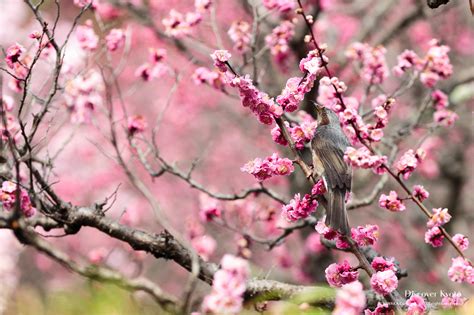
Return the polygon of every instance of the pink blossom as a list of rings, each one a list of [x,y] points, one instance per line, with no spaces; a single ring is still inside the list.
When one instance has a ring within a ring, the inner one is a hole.
[[[210,0],[195,0],[195,4],[194,5],[197,12],[204,12],[208,10],[211,6],[212,5],[212,1]]]
[[[343,110],[343,108],[339,98],[334,88],[335,87],[339,94],[343,93],[348,89],[344,82],[340,81],[337,77],[330,78],[325,76],[320,79],[318,93],[317,102],[324,105],[337,113]],[[358,103],[357,106],[347,106],[354,109],[358,108]],[[346,104],[347,99],[343,99]]]
[[[324,180],[320,179],[318,181],[313,187],[311,191],[311,194],[314,195],[321,195],[325,194],[327,190],[325,185]]]
[[[469,241],[467,237],[462,234],[458,234],[460,233],[456,234],[452,237],[453,240],[462,251],[466,251],[469,246]]]
[[[17,184],[10,181],[4,181],[0,190],[0,201],[3,207],[6,211],[10,211],[14,210],[17,202]],[[31,200],[28,194],[24,189],[20,187],[20,199],[19,204],[21,212],[27,217],[33,216],[36,212],[36,208],[32,206]]]
[[[288,145],[288,142],[283,135],[279,126],[275,126],[271,131],[272,139],[277,143],[284,146]],[[286,120],[285,123],[288,129],[289,127],[290,129],[289,124]]]
[[[383,46],[372,47],[365,43],[354,43],[351,47],[346,53],[347,57],[352,60],[360,61],[362,66],[361,73],[363,79],[367,82],[371,84],[381,84],[388,77],[389,73],[388,67],[386,63],[385,56],[386,50]]]
[[[279,96],[277,96],[276,100],[282,107],[284,111],[288,112],[292,112],[298,109],[299,103],[304,99],[304,95],[311,89],[312,85],[308,90],[308,85],[299,83],[302,82],[302,78],[298,77],[293,77],[288,80],[285,87]]]
[[[344,159],[347,163],[354,167],[365,168],[372,168],[378,175],[384,172],[382,165],[387,162],[387,156],[382,156],[372,155],[370,151],[366,147],[362,147],[358,149],[352,147],[348,147],[345,152]]]
[[[305,245],[305,249],[309,251],[311,253],[318,253],[322,252],[325,248],[325,247],[321,242],[319,233],[313,232],[306,238]]]
[[[412,195],[416,198],[422,202],[422,201],[426,200],[429,196],[429,192],[427,190],[426,191],[422,185],[415,185],[413,188],[413,190]]]
[[[425,243],[430,244],[434,247],[439,247],[443,245],[443,242],[444,236],[438,226],[435,226],[426,231],[425,236]]]
[[[112,52],[118,49],[124,45],[125,41],[125,34],[123,30],[121,29],[113,28],[105,38],[107,47],[108,50]]]
[[[294,198],[290,202],[290,203],[282,207],[282,212],[284,216],[289,221],[296,221],[300,219],[303,219],[307,217],[312,213],[313,213],[318,205],[318,202],[314,199],[307,193],[302,199],[299,194],[295,194]]]
[[[474,269],[471,264],[467,260],[462,257],[452,258],[452,264],[448,271],[448,276],[451,281],[460,283],[465,282],[470,284],[474,284]]]
[[[286,158],[280,158],[276,152],[270,157],[268,157],[264,160],[257,158],[252,161],[250,161],[241,168],[241,171],[246,172],[255,176],[257,180],[262,181],[275,175],[288,175],[294,171],[294,169],[292,161]]]
[[[379,199],[379,205],[381,208],[385,208],[393,212],[395,212],[404,211],[406,208],[402,201],[398,196],[398,194],[394,191],[390,191],[389,195],[382,194]]]
[[[433,120],[438,124],[445,127],[449,127],[453,125],[459,117],[455,112],[445,109],[441,108],[441,109],[435,111],[433,115]]]
[[[225,79],[222,73],[220,72],[212,71],[207,68],[203,67],[198,67],[194,72],[192,76],[193,81],[197,85],[203,84],[205,83],[218,90],[225,90]]]
[[[323,216],[322,220],[318,221],[315,227],[316,231],[320,234],[325,238],[329,240],[334,240],[336,243],[336,248],[341,249],[346,249],[350,247],[350,245],[347,240],[346,237],[337,231],[329,227],[324,223],[324,217]]]
[[[379,229],[377,225],[367,225],[363,226],[359,226],[351,229],[352,235],[352,237],[357,244],[357,245],[361,247],[364,246],[370,246],[375,244],[378,238],[379,233],[378,231]]]
[[[13,110],[14,106],[14,102],[12,97],[7,95],[2,95],[2,96],[0,99],[0,110],[4,110],[5,111],[10,112]]]
[[[397,64],[393,69],[394,74],[399,77],[403,75],[406,71],[412,68],[418,69],[418,71],[421,65],[422,67],[422,62],[418,56],[414,51],[409,50],[405,50],[398,56],[397,57],[398,62]]]
[[[335,315],[359,315],[362,311],[366,305],[366,297],[362,285],[359,281],[355,281],[348,284],[343,285],[341,289],[337,291],[336,296],[336,303],[335,308],[332,314]]]
[[[215,240],[215,239],[208,235],[203,235],[193,238],[191,241],[192,246],[197,253],[201,256],[204,261],[208,261],[209,259],[215,251],[217,244]]]
[[[96,4],[95,2],[98,2],[95,0],[74,0],[74,4],[79,7],[82,8],[88,5],[91,5],[92,8],[94,8]]]
[[[262,4],[269,10],[276,9],[280,12],[287,12],[293,10],[295,7],[295,2],[291,0],[262,0]]]
[[[427,223],[427,227],[429,228],[441,226],[449,222],[451,218],[451,216],[448,212],[448,208],[437,208],[431,210],[434,212],[431,218]]]
[[[382,271],[391,270],[395,272],[396,272],[396,268],[394,263],[393,262],[393,258],[389,259],[385,259],[384,257],[375,257],[372,261],[371,263],[372,269],[373,267],[375,271]]]
[[[169,13],[168,17],[164,18],[161,23],[165,26],[165,34],[171,37],[180,38],[191,34],[191,27],[189,23],[186,19],[186,16],[176,10],[172,9]]]
[[[222,217],[221,216],[221,210],[219,209],[218,202],[217,200],[205,194],[201,194],[199,197],[200,206],[199,215],[201,222],[210,222],[216,218]]]
[[[373,310],[375,311],[369,311],[371,310],[367,309],[364,311],[364,315],[395,315],[395,312],[392,307],[385,303],[381,304],[383,303],[378,302],[377,305],[377,307]]]
[[[226,62],[231,58],[231,54],[226,50],[216,50],[211,54],[211,58],[212,58],[214,62],[214,66],[218,68],[221,72],[225,72],[227,71],[227,67]]]
[[[248,107],[258,118],[260,122],[264,124],[270,125],[274,122],[274,117],[280,117],[283,113],[282,108],[271,98],[265,93],[259,90],[253,85],[252,81],[248,75],[242,77],[236,77],[231,80],[230,85],[239,89],[241,99],[243,107]]]
[[[425,302],[423,298],[417,295],[413,295],[406,301],[405,305],[407,306],[407,315],[422,315],[426,312],[426,307]]]
[[[232,24],[228,31],[228,35],[234,44],[234,49],[241,54],[242,54],[248,51],[251,38],[251,27],[249,23],[244,21],[237,21],[232,23]]]
[[[271,34],[267,35],[265,38],[266,45],[270,48],[270,52],[272,56],[273,56],[277,63],[281,64],[286,61],[291,51],[289,43],[294,35],[294,24],[289,21],[284,21],[279,25],[272,30]]]
[[[351,267],[348,261],[344,260],[341,264],[334,263],[330,265],[325,269],[325,273],[326,279],[329,285],[333,287],[342,287],[342,285],[347,284],[353,282],[357,280],[359,276],[359,272]]]
[[[394,271],[389,269],[390,270],[380,271],[372,275],[370,282],[372,289],[377,293],[382,295],[386,295],[392,292],[397,288],[398,284],[398,280],[396,276]]]
[[[151,64],[147,63],[143,64],[137,68],[135,72],[135,76],[140,78],[145,81],[150,81],[154,79],[156,79],[162,76],[168,71],[168,67],[162,63],[160,62],[156,62],[158,63]]]
[[[94,33],[93,25],[91,20],[87,20],[84,25],[81,25],[77,26],[76,31],[76,37],[78,41],[81,48],[85,50],[91,51],[95,51],[98,45],[99,39],[95,32]]]
[[[20,63],[20,59],[25,52],[26,51],[24,47],[17,43],[7,48],[5,60],[8,66],[12,69],[14,68],[14,64]]]
[[[100,247],[92,250],[88,253],[88,258],[91,263],[97,265],[103,263],[104,261],[107,257],[109,253],[106,247]]]
[[[129,135],[132,136],[144,132],[144,131],[147,127],[147,125],[146,121],[144,117],[140,115],[136,115],[128,117],[128,127],[127,125]]]
[[[322,59],[321,57],[318,50],[313,50],[308,52],[307,56],[300,61],[299,66],[299,67],[301,71],[309,74],[310,75],[316,75],[323,69],[322,66],[328,62],[328,58],[326,56],[322,55]]]
[[[434,39],[429,42],[430,47],[424,59],[423,58],[424,69],[420,76],[420,81],[426,86],[432,88],[440,80],[448,78],[452,74],[453,70],[448,54],[450,48],[444,45],[440,45],[437,40]]]
[[[448,107],[449,103],[448,102],[448,96],[440,90],[434,90],[431,95],[431,97],[433,101],[433,106],[438,110]]]
[[[226,254],[221,261],[221,269],[214,274],[212,289],[211,293],[205,297],[202,305],[203,311],[218,314],[238,314],[242,308],[243,296],[246,287],[245,283],[249,275],[249,269],[247,261],[241,258]]]
[[[462,306],[467,300],[467,298],[464,298],[461,293],[452,293],[452,295],[443,297],[442,301],[441,302],[443,308],[448,309],[454,308],[460,306]]]
[[[417,155],[415,154],[414,150],[410,149],[401,156],[399,160],[395,163],[395,167],[397,170],[399,174],[403,175],[403,179],[408,179],[413,171],[415,170],[418,165],[419,162],[421,162],[421,158]]]

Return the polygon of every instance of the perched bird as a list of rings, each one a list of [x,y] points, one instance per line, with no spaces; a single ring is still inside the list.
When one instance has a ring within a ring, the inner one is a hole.
[[[351,191],[352,169],[344,160],[344,153],[346,149],[350,144],[340,125],[339,119],[336,113],[329,109],[316,103],[316,109],[318,125],[311,145],[313,160],[313,174],[317,175],[321,175],[326,185],[328,204],[326,208],[326,225],[336,230],[345,235],[350,234],[350,230],[345,203],[346,193]]]

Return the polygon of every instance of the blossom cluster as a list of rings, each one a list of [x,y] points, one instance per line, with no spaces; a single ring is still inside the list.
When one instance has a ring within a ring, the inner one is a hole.
[[[71,121],[74,123],[89,123],[92,118],[92,114],[96,108],[102,105],[103,101],[102,93],[104,89],[102,77],[99,72],[92,70],[85,73],[77,75],[71,80],[66,83],[64,97],[67,108],[71,113]]]
[[[403,200],[398,196],[397,192],[393,191],[390,191],[389,195],[382,194],[379,199],[379,205],[381,208],[385,208],[393,212],[397,212],[404,211],[406,208],[404,204],[403,205]]]
[[[125,33],[122,29],[114,28],[115,29],[111,29],[105,38],[106,42],[107,49],[112,52],[115,51],[123,46],[125,42],[125,37],[126,39]]]
[[[364,80],[370,84],[382,84],[389,74],[389,70],[385,58],[386,49],[382,46],[372,47],[366,43],[357,42],[352,45],[346,53],[346,55],[349,59],[361,62],[361,75]]]
[[[346,249],[350,247],[349,243],[347,242],[346,237],[339,232],[327,226],[324,222],[325,217],[324,217],[319,221],[318,221],[315,227],[315,230],[326,239],[335,241],[336,248],[341,249]]]
[[[415,185],[413,188],[412,196],[416,198],[421,202],[425,200],[429,197],[429,192],[421,185]]]
[[[149,48],[148,61],[137,68],[135,72],[135,76],[140,78],[144,81],[150,81],[157,78],[163,76],[169,69],[163,62],[167,54],[166,50],[162,48]]]
[[[276,175],[287,175],[291,174],[294,170],[293,162],[286,158],[280,158],[276,152],[273,155],[262,160],[261,158],[257,158],[245,164],[241,169],[241,171],[246,172],[254,176],[258,181],[262,181]]]
[[[402,175],[405,180],[409,178],[412,173],[422,161],[426,155],[425,151],[423,149],[419,149],[415,151],[411,149],[402,155],[398,161],[394,165],[399,175]]]
[[[448,209],[444,208],[436,208],[438,209],[433,209],[433,213],[430,219],[427,223],[427,227],[429,228],[425,234],[425,242],[432,245],[434,247],[438,247],[442,246],[444,237],[439,227],[440,227],[450,221],[451,217],[452,216],[448,213]]]
[[[449,106],[448,96],[440,90],[436,90],[432,92],[431,97],[435,111],[433,115],[433,119],[436,124],[446,127],[451,127],[459,117],[456,113],[446,108]]]
[[[397,57],[399,63],[392,69],[396,76],[400,76],[408,70],[413,69],[420,74],[420,81],[426,86],[430,88],[434,87],[438,81],[448,78],[452,73],[453,69],[448,54],[450,48],[444,45],[440,45],[439,40],[434,39],[429,42],[430,47],[427,52],[424,58],[420,58],[415,52],[406,49],[402,54]]]
[[[380,156],[371,154],[370,150],[365,147],[361,147],[357,149],[352,147],[348,147],[345,152],[344,159],[347,163],[354,167],[362,168],[367,169],[371,168],[376,174],[383,174],[386,170],[382,167],[388,160],[386,156]]]
[[[131,136],[144,132],[147,127],[147,123],[145,119],[142,115],[135,115],[128,117],[127,124],[128,134]]]
[[[424,299],[418,295],[414,294],[408,299],[407,300],[405,304],[407,307],[407,315],[412,315],[425,314],[426,309],[426,305]]]
[[[205,67],[198,67],[194,72],[192,76],[193,81],[196,85],[207,84],[217,90],[225,91],[225,77],[221,72],[213,71]]]
[[[221,261],[221,269],[214,274],[212,289],[211,293],[205,297],[202,307],[205,313],[220,314],[235,314],[239,313],[242,307],[243,297],[246,287],[245,283],[249,275],[249,269],[248,262],[241,258],[226,254]]]
[[[343,285],[340,290],[337,291],[336,296],[335,304],[335,308],[332,314],[335,315],[358,315],[362,312],[366,305],[366,297],[364,292],[362,283],[358,281],[355,281],[348,284]]]
[[[317,200],[313,198],[310,194],[305,194],[302,199],[299,193],[294,195],[294,198],[286,205],[282,206],[282,213],[285,218],[289,221],[296,221],[300,219],[304,219],[314,212],[318,205]]]
[[[92,52],[96,50],[98,46],[99,41],[99,37],[97,35],[94,30],[92,21],[90,20],[86,20],[86,22],[82,25],[77,26],[75,34],[76,34],[76,38],[81,48],[86,51]]]
[[[265,41],[268,48],[269,47],[271,54],[277,63],[278,64],[283,64],[288,58],[290,54],[290,50],[289,43],[293,37],[295,32],[295,27],[293,23],[289,21],[285,21],[273,29],[271,33],[265,37]]]
[[[294,123],[292,124],[286,121],[284,123],[297,150],[302,150],[305,146],[305,144],[310,142],[313,138],[317,127],[317,123],[311,116],[301,111],[297,113],[303,117],[303,121],[299,124]],[[271,131],[272,139],[277,143],[284,146],[288,145],[288,142],[283,135],[279,126],[275,126]]]
[[[18,141],[20,138],[20,126],[15,117],[15,115],[12,115],[11,112],[14,107],[14,102],[11,96],[3,95],[0,99],[0,112],[4,115],[4,119],[0,119],[0,139],[6,142],[10,140],[14,142]]]
[[[31,62],[31,57],[26,53],[26,49],[20,44],[16,43],[7,48],[6,53],[5,61],[8,67],[13,70],[14,75],[8,85],[14,92],[20,93],[22,90],[21,80],[26,78],[28,71],[29,65]]]
[[[274,10],[272,9],[278,10],[278,11],[283,13],[288,12],[294,9],[295,7],[295,2],[291,0],[262,0],[262,4],[269,10]]]
[[[243,54],[248,51],[251,39],[251,27],[249,23],[241,20],[241,21],[234,21],[228,31],[228,34],[234,45],[233,47],[238,53]]]
[[[396,275],[394,270],[389,269],[382,271],[378,271],[372,275],[370,282],[372,289],[377,293],[382,295],[386,295],[392,292],[397,289],[398,283],[398,279]]]
[[[344,260],[341,264],[335,263],[330,265],[325,269],[325,273],[326,279],[328,283],[331,287],[341,287],[346,284],[356,281],[359,277],[359,273],[356,269],[352,268],[347,260]]]
[[[470,262],[462,257],[452,258],[452,264],[448,271],[448,276],[451,281],[460,283],[465,282],[470,284],[474,284],[474,269]]]
[[[8,211],[12,211],[14,209],[17,202],[17,193],[18,185],[10,181],[3,181],[0,191],[0,201],[2,205],[4,210]],[[24,189],[20,188],[19,195],[19,207],[22,213],[27,217],[31,217],[36,213],[36,209],[31,202],[30,198],[28,194]]]
[[[373,225],[367,224],[369,225],[362,226],[358,226],[355,228],[351,228],[351,233],[352,237],[357,244],[357,245],[361,247],[364,246],[371,246],[375,244],[378,238],[379,232],[379,228],[377,225]]]
[[[203,15],[210,7],[212,3],[211,0],[196,0],[194,7],[195,10],[184,14],[174,9],[170,11],[168,16],[162,20],[162,23],[165,27],[165,34],[171,37],[177,38],[181,38],[187,36],[191,34],[194,26],[198,25],[203,19]]]

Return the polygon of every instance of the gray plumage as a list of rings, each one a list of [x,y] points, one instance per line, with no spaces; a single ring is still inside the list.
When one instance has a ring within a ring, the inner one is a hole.
[[[344,160],[344,153],[346,149],[350,144],[341,127],[337,115],[329,109],[317,105],[318,119],[318,126],[312,141],[313,157],[313,164],[315,172],[321,174],[325,182],[327,188],[328,206],[326,210],[327,214],[326,221],[327,225],[345,235],[350,234],[350,230],[345,203],[345,199],[346,193],[351,191],[352,169]]]

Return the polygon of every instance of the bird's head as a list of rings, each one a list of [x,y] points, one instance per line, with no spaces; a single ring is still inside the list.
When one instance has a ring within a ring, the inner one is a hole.
[[[335,113],[330,109],[324,106],[314,102],[316,113],[316,118],[318,125],[325,125],[334,124],[339,125],[339,119],[336,113]]]

